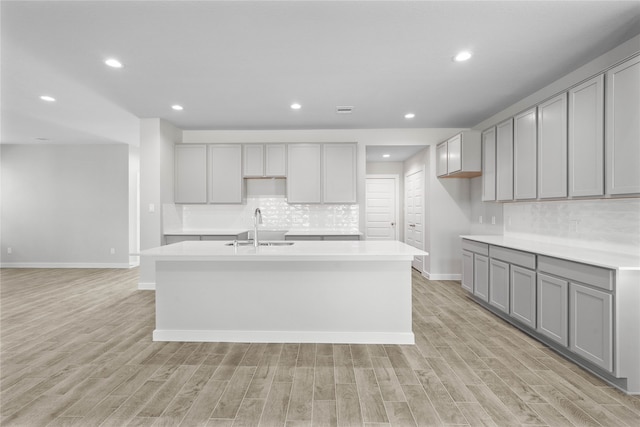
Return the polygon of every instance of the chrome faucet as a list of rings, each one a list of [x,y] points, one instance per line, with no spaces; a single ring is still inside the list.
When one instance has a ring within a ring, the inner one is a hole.
[[[262,216],[262,214],[260,208],[256,208],[254,212],[254,247],[259,248],[258,229],[258,225],[263,223]]]

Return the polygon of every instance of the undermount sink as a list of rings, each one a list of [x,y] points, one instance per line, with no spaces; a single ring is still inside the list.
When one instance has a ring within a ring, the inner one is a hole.
[[[276,241],[265,241],[263,242],[259,242],[259,246],[290,246],[294,244],[296,242]],[[230,242],[225,244],[225,246],[235,246],[233,245],[242,246],[251,246],[254,244],[253,241],[239,241],[235,242]]]

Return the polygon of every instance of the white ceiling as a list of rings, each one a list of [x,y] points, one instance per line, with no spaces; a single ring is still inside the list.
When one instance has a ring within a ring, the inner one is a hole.
[[[321,129],[435,127],[471,127],[640,32],[640,1],[625,1],[241,1],[83,1],[1,1],[1,139],[3,143],[44,143],[36,138],[68,143],[120,142],[138,144],[138,118],[161,117],[184,129]],[[454,63],[451,57],[464,48],[475,54],[467,63]],[[108,69],[102,61],[114,55],[124,63],[123,69]],[[335,114],[335,106],[355,106],[351,115]],[[45,93],[55,97],[56,103],[45,103],[38,98]],[[294,112],[288,106],[297,101],[303,108]],[[171,110],[172,103],[185,106],[181,112]],[[417,114],[413,120],[403,118],[408,111]]]

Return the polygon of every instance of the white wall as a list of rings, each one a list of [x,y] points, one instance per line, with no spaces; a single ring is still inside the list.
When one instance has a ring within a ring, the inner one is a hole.
[[[1,160],[1,258],[3,267],[127,267],[129,263],[129,147],[125,145],[4,145],[0,146]],[[9,247],[13,253],[7,254]]]
[[[162,203],[173,203],[174,157],[174,145],[181,139],[181,131],[166,121],[155,118],[141,120],[140,151],[140,249],[142,250],[162,245]]]
[[[435,144],[405,160],[405,175],[424,167],[425,179],[425,249],[430,255],[425,259],[424,268],[424,275],[433,280],[459,280],[461,276],[461,260],[460,235],[470,232],[470,180],[462,178],[437,178],[435,171],[436,167]]]

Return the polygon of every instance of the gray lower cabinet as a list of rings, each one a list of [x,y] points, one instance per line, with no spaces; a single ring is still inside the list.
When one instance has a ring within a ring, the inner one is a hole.
[[[486,256],[478,254],[474,254],[474,266],[473,270],[474,284],[474,290],[473,292],[475,296],[487,302],[489,298],[489,258]]]
[[[510,316],[535,330],[536,327],[536,271],[513,265],[511,267],[510,306]]]
[[[471,293],[473,293],[473,261],[474,255],[471,251],[463,250],[462,255],[463,264],[462,275],[462,279],[461,284],[463,289],[465,289]]]
[[[285,240],[290,241],[356,241],[360,240],[360,235],[289,235],[285,236]]]
[[[539,273],[537,280],[537,331],[549,338],[564,346],[568,346],[568,281],[541,273]]]
[[[612,304],[613,304],[612,294],[571,282],[569,286],[570,316],[570,349],[577,354],[608,371],[613,371],[613,336],[612,332],[613,324]]]
[[[510,266],[508,263],[494,259],[490,259],[489,282],[489,304],[506,313],[509,314],[510,298]]]
[[[187,241],[197,241],[201,240],[201,236],[199,235],[165,235],[165,243],[166,245]]]

